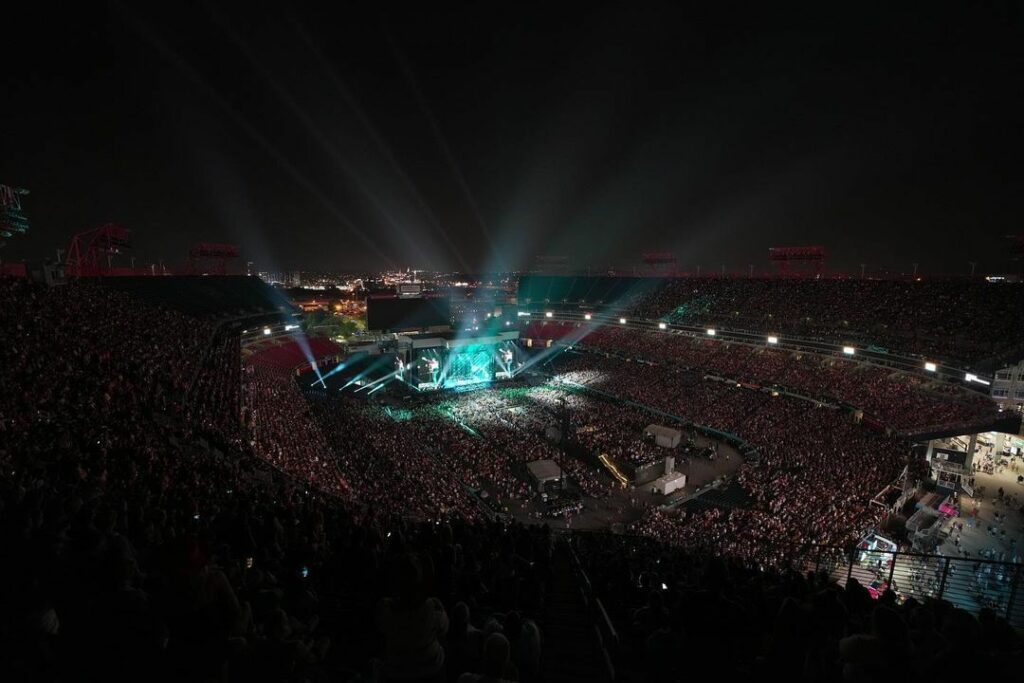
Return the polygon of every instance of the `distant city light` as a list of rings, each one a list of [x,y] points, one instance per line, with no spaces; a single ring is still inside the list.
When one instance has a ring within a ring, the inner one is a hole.
[[[767,339],[767,343],[770,344],[775,345],[773,344],[778,344],[779,339],[775,336],[769,336]]]
[[[842,350],[845,355],[854,355],[856,351],[854,347],[850,346],[844,346]]]
[[[716,334],[716,330],[712,328],[710,328],[706,330],[707,335],[710,336],[715,336]]]
[[[931,362],[927,362],[926,361],[925,366],[926,371],[932,372],[936,372],[937,370],[937,366],[935,363]]]

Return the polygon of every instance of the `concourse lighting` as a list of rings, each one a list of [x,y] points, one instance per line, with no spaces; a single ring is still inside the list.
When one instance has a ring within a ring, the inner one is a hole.
[[[770,336],[768,337],[767,338],[767,343],[770,344],[775,345],[773,344],[778,344],[779,339],[775,336]]]
[[[622,324],[626,324],[627,321],[626,318],[619,318],[619,323]]]
[[[285,325],[285,331],[289,331],[300,328],[299,327],[299,325],[295,325],[291,324],[293,325]]]
[[[590,313],[586,313],[584,317],[585,317],[585,320],[589,320],[588,321],[592,319],[592,314]]]
[[[707,335],[710,336],[715,336],[716,334],[716,330],[712,328],[710,328],[706,330]]]
[[[667,329],[667,324],[663,322],[660,322],[658,325],[659,329],[663,330]]]
[[[531,313],[523,311],[520,311],[516,313],[518,317],[529,317]]]
[[[553,317],[553,313],[552,311],[549,311],[545,312],[545,317],[547,318],[551,318]]]
[[[990,385],[990,382],[980,378],[976,375],[972,373],[966,373],[965,378],[966,382],[974,382],[979,383],[985,385]]]
[[[925,362],[924,366],[926,371],[932,372],[936,372],[937,370],[937,366],[935,363],[931,362]]]
[[[263,334],[266,335],[270,335],[271,333],[271,329],[268,327],[263,329]]]
[[[844,346],[842,350],[845,355],[854,355],[856,351],[854,347],[850,346]]]

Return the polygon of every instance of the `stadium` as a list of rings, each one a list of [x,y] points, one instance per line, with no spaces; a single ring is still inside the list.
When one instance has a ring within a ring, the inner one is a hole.
[[[396,584],[419,576],[462,626],[519,623],[524,639],[543,637],[543,650],[517,660],[519,680],[637,680],[668,665],[645,654],[644,641],[656,633],[686,633],[691,647],[710,648],[736,673],[786,670],[788,663],[761,660],[749,642],[740,649],[702,632],[724,610],[743,610],[752,643],[766,634],[780,605],[830,599],[845,607],[836,629],[879,604],[938,620],[968,620],[985,630],[989,648],[1015,647],[1022,622],[1019,489],[1021,412],[996,405],[985,393],[1001,360],[1023,352],[1024,288],[980,281],[936,281],[522,276],[513,306],[491,312],[483,325],[452,321],[447,305],[419,295],[368,300],[368,316],[384,328],[346,344],[306,335],[296,323],[297,309],[256,277],[109,276],[44,285],[25,277],[4,278],[4,386],[25,389],[9,395],[4,405],[7,584],[19,619],[60,619],[60,645],[51,666],[65,667],[82,651],[97,648],[126,667],[155,667],[186,677],[226,663],[235,677],[261,664],[253,645],[228,647],[241,634],[290,629],[294,666],[342,677],[393,665],[366,624]],[[999,330],[981,339],[941,325],[950,302],[963,312],[956,328]],[[16,659],[56,646],[29,640]],[[683,605],[700,606],[699,626],[685,617]]]
[[[714,680],[875,683],[1022,679],[1024,646],[1024,135],[1020,114],[1024,21],[1020,3],[838,4],[628,2],[544,3],[97,3],[14,3],[4,6],[0,105],[0,683],[685,683]]]

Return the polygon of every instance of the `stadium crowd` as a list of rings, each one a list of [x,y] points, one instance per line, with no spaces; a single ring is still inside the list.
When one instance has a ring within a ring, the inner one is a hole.
[[[624,303],[632,316],[650,319],[665,319],[674,323],[718,326],[723,328],[784,334],[819,340],[857,342],[907,353],[974,363],[1018,349],[1024,334],[1024,289],[1018,285],[962,280],[937,280],[913,281],[781,278],[672,278],[661,281],[658,287]],[[969,325],[960,314],[969,316]]]
[[[672,371],[590,353],[566,353],[551,364],[555,377],[578,383],[580,379],[596,390],[657,408],[686,422],[711,427],[740,437],[758,450],[758,464],[744,464],[736,478],[753,500],[751,507],[724,512],[716,509],[695,513],[648,510],[635,527],[639,533],[682,546],[713,546],[718,552],[766,567],[784,559],[787,544],[817,543],[845,548],[878,520],[879,514],[868,507],[870,499],[898,476],[904,463],[903,449],[897,440],[854,424],[847,413],[805,401],[703,379],[690,371]]]
[[[552,574],[553,539],[547,527],[483,522],[482,507],[465,489],[489,483],[507,498],[528,495],[515,467],[556,453],[542,435],[558,392],[469,394],[447,406],[428,406],[400,425],[377,408],[298,385],[291,373],[238,361],[237,335],[217,323],[142,304],[128,295],[85,280],[50,289],[23,281],[0,280],[0,384],[6,388],[0,408],[0,672],[5,680],[202,681],[369,681],[538,680],[546,596]],[[866,502],[903,467],[902,450],[892,438],[858,427],[837,410],[705,378],[702,373],[587,353],[561,355],[549,367],[558,377],[740,436],[758,448],[759,465],[744,465],[736,479],[752,497],[749,509],[646,513],[634,530],[682,549],[714,548],[744,566],[724,575],[675,573],[665,581],[671,610],[647,612],[642,631],[654,655],[680,646],[684,615],[697,608],[711,620],[689,648],[738,628],[745,642],[763,645],[733,661],[760,663],[764,671],[831,672],[839,663],[866,681],[891,662],[905,667],[906,631],[886,612],[871,614],[855,586],[845,591],[773,572],[784,563],[781,546],[813,542],[846,545],[877,518]],[[955,627],[969,630],[972,656],[1021,647],[986,614],[977,623],[943,607],[897,613],[925,635]],[[637,443],[642,412],[611,420],[601,407],[569,394],[565,399],[574,425],[596,450]],[[601,560],[608,548],[578,549],[602,590],[630,577],[634,569]],[[606,476],[575,459],[563,461],[586,494],[603,496],[611,486]],[[814,639],[816,620],[833,618],[831,635],[863,634],[871,640],[839,646],[840,659]],[[602,432],[587,429],[591,409],[610,419]],[[832,603],[813,597],[823,593],[846,607],[838,618]],[[913,649],[909,662],[935,662]],[[732,652],[721,641],[704,653]],[[678,658],[652,656],[645,667]],[[636,596],[623,592],[623,610]]]
[[[800,394],[856,406],[886,425],[901,430],[918,430],[952,424],[984,423],[995,416],[998,407],[986,397],[950,386],[933,386],[921,378],[840,358],[824,358],[815,354],[801,354],[790,351],[670,334],[611,326],[578,326],[574,323],[532,323],[524,332],[524,336],[546,339],[563,339],[570,334],[574,345],[623,356],[700,370],[737,381],[783,387]]]
[[[827,574],[797,567],[766,569],[687,550],[668,551],[657,540],[604,534],[575,534],[571,540],[588,585],[615,627],[616,663],[627,680],[677,682],[704,676],[753,680],[854,681],[890,681],[920,677],[939,678],[981,677],[998,680],[1015,677],[1024,653],[1022,638],[997,612],[983,610],[977,617],[944,601],[910,598],[900,605],[891,591],[876,600],[855,578],[844,586],[833,582]]]
[[[237,355],[230,364],[231,346],[210,323],[143,305],[122,293],[84,281],[51,290],[23,281],[0,280],[0,384],[6,388],[0,407],[0,525],[0,676],[5,680],[201,681],[454,680],[461,675],[499,671],[511,679],[530,680],[539,656],[538,611],[542,604],[551,543],[544,527],[417,523],[394,518],[396,510],[368,509],[321,495],[289,461],[256,454],[235,428],[213,433],[232,418],[211,413],[237,372]],[[281,389],[255,374],[257,391]],[[295,447],[292,441],[262,441],[283,450]],[[214,392],[210,401],[199,401],[202,386]],[[238,404],[226,400],[221,409],[234,413]]]

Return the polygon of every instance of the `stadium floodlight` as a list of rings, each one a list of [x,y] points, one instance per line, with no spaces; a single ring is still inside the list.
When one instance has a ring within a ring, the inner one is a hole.
[[[937,366],[935,363],[931,362],[925,362],[924,366],[926,371],[932,372],[936,372],[937,370]]]
[[[589,320],[588,321],[592,319],[592,314],[590,313],[586,313],[584,317],[585,317],[585,320]]]
[[[627,320],[623,317],[624,318],[619,318],[619,323],[622,324],[626,324]]]
[[[778,344],[779,340],[777,336],[770,336],[768,337],[767,338],[767,343],[773,345]]]
[[[854,355],[856,351],[854,347],[850,346],[844,346],[842,350],[845,355]]]
[[[267,327],[263,329],[263,334],[266,335],[270,335],[271,333],[271,329],[268,327]]]
[[[551,311],[546,311],[545,313],[545,317],[548,318],[552,318],[553,316],[553,312]]]
[[[663,330],[667,329],[667,324],[664,322],[659,322],[658,327],[659,329]]]
[[[707,328],[706,332],[708,336],[715,336],[716,334],[716,330],[712,328]]]

